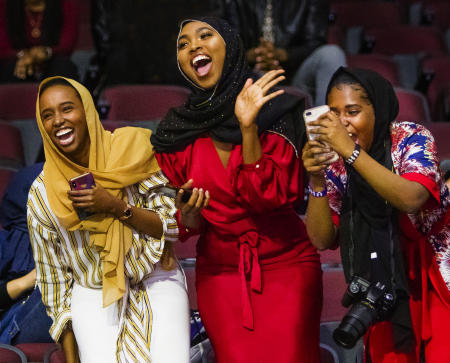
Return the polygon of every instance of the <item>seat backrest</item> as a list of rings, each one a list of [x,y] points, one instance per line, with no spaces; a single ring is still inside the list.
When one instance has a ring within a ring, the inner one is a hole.
[[[335,25],[345,28],[356,27],[354,26],[371,27],[375,26],[382,27],[402,24],[402,18],[399,6],[396,2],[372,1],[361,0],[359,1],[332,2],[330,5],[330,15],[334,22]]]
[[[109,104],[110,108],[106,120],[137,121],[161,119],[171,107],[181,106],[186,100],[190,92],[187,88],[178,86],[168,85],[120,85],[107,88],[102,92],[101,99],[105,101]]]
[[[428,104],[426,99],[424,95],[419,92],[407,89],[396,87],[395,90],[399,103],[399,113],[396,119],[403,121],[413,121],[419,123],[429,123],[431,120]]]
[[[299,98],[300,99],[305,99],[305,108],[313,107],[312,106],[312,99],[311,95],[307,92],[297,87],[293,86],[282,86],[278,88],[284,89],[286,93],[293,95]]]
[[[396,62],[389,56],[379,54],[347,54],[347,62],[349,67],[358,68],[363,68],[372,70],[378,73],[388,80],[394,86],[400,86],[400,80],[399,76]]]
[[[326,344],[322,343],[320,343],[320,362],[323,363],[339,363],[339,360],[337,352],[330,346]]]
[[[450,5],[448,1],[424,1],[422,8],[422,17],[426,23],[431,24],[440,28],[444,30],[450,28]]]
[[[45,357],[49,355],[54,351],[59,349],[59,345],[55,343],[22,343],[15,346],[22,351],[26,355],[28,362],[41,362],[45,360]]]
[[[13,346],[6,344],[0,343],[0,363],[27,363],[27,359],[24,353],[20,351],[21,350]]]
[[[434,72],[434,77],[428,87],[427,92],[427,96],[429,104],[431,109],[431,113],[434,120],[440,120],[438,107],[438,104],[437,104],[439,96],[442,96],[442,91],[449,87],[450,87],[450,56],[446,56],[434,57],[428,58],[423,60],[421,66],[422,72],[427,73]]]
[[[12,179],[15,173],[15,171],[8,169],[0,169],[0,201],[2,200],[4,193],[9,183]]]
[[[0,166],[13,168],[14,169],[18,169],[24,165],[24,151],[23,147],[21,134],[19,130],[15,127],[4,122],[0,122]]]
[[[0,84],[0,119],[4,120],[25,119],[34,119],[36,114],[36,103],[38,88],[38,83],[21,83],[17,84]]]
[[[450,123],[446,122],[433,122],[424,126],[429,129],[433,136],[435,140],[437,148],[438,156],[440,160],[450,159]]]
[[[426,26],[402,25],[396,25],[398,26],[366,28],[364,34],[365,40],[374,41],[372,52],[389,55],[402,54],[417,54],[424,53],[432,55],[439,55],[444,54],[446,50],[442,34],[439,30],[434,27]]]
[[[341,305],[342,298],[347,288],[347,285],[342,267],[338,268],[327,268],[323,267],[323,305],[321,317],[321,322],[334,321],[340,321],[347,311],[348,310]]]

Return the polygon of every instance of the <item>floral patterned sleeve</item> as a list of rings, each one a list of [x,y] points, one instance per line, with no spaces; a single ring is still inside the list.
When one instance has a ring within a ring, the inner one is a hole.
[[[397,173],[408,180],[415,181],[423,185],[430,193],[435,200],[439,203],[441,202],[441,187],[442,183],[436,147],[433,137],[429,130],[422,125],[410,122],[394,122],[391,127],[392,143],[392,155],[393,163]]]

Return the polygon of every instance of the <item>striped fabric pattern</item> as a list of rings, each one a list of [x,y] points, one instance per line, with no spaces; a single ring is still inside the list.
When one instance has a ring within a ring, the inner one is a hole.
[[[28,226],[37,270],[37,284],[41,290],[43,301],[49,315],[53,321],[50,330],[51,337],[57,342],[66,325],[71,319],[71,288],[74,281],[87,288],[102,289],[102,266],[97,252],[89,246],[89,231],[68,231],[62,227],[50,209],[45,189],[43,172],[35,181],[30,189],[27,207]],[[121,303],[123,316],[116,354],[118,362],[149,362],[149,356],[152,314],[148,297],[141,283],[153,270],[154,265],[158,262],[163,252],[165,241],[174,242],[178,240],[178,229],[175,217],[176,210],[173,199],[150,191],[154,187],[168,182],[162,172],[157,172],[148,179],[127,188],[129,203],[134,206],[151,210],[157,213],[163,224],[163,237],[159,239],[133,231],[132,247],[126,256],[125,265],[125,273],[128,279],[128,292]]]

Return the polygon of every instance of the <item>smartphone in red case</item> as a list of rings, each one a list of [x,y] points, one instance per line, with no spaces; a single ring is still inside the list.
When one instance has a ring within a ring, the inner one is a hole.
[[[79,190],[92,189],[95,185],[94,176],[90,173],[87,173],[80,175],[69,180],[70,189],[73,190]],[[80,220],[84,220],[91,216],[92,214],[80,208],[77,208],[76,210]]]

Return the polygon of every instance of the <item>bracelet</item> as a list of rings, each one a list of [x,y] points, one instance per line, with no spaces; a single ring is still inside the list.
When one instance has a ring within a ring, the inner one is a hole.
[[[308,193],[313,196],[317,198],[323,197],[327,195],[327,191],[326,184],[323,190],[319,192],[314,191],[311,186],[312,185],[308,185]]]
[[[16,53],[16,57],[19,59],[24,57],[25,53],[25,51],[23,50],[21,50]]]
[[[360,145],[356,143],[353,151],[349,158],[345,159],[345,161],[348,165],[352,165],[355,161],[359,155],[360,153]]]

